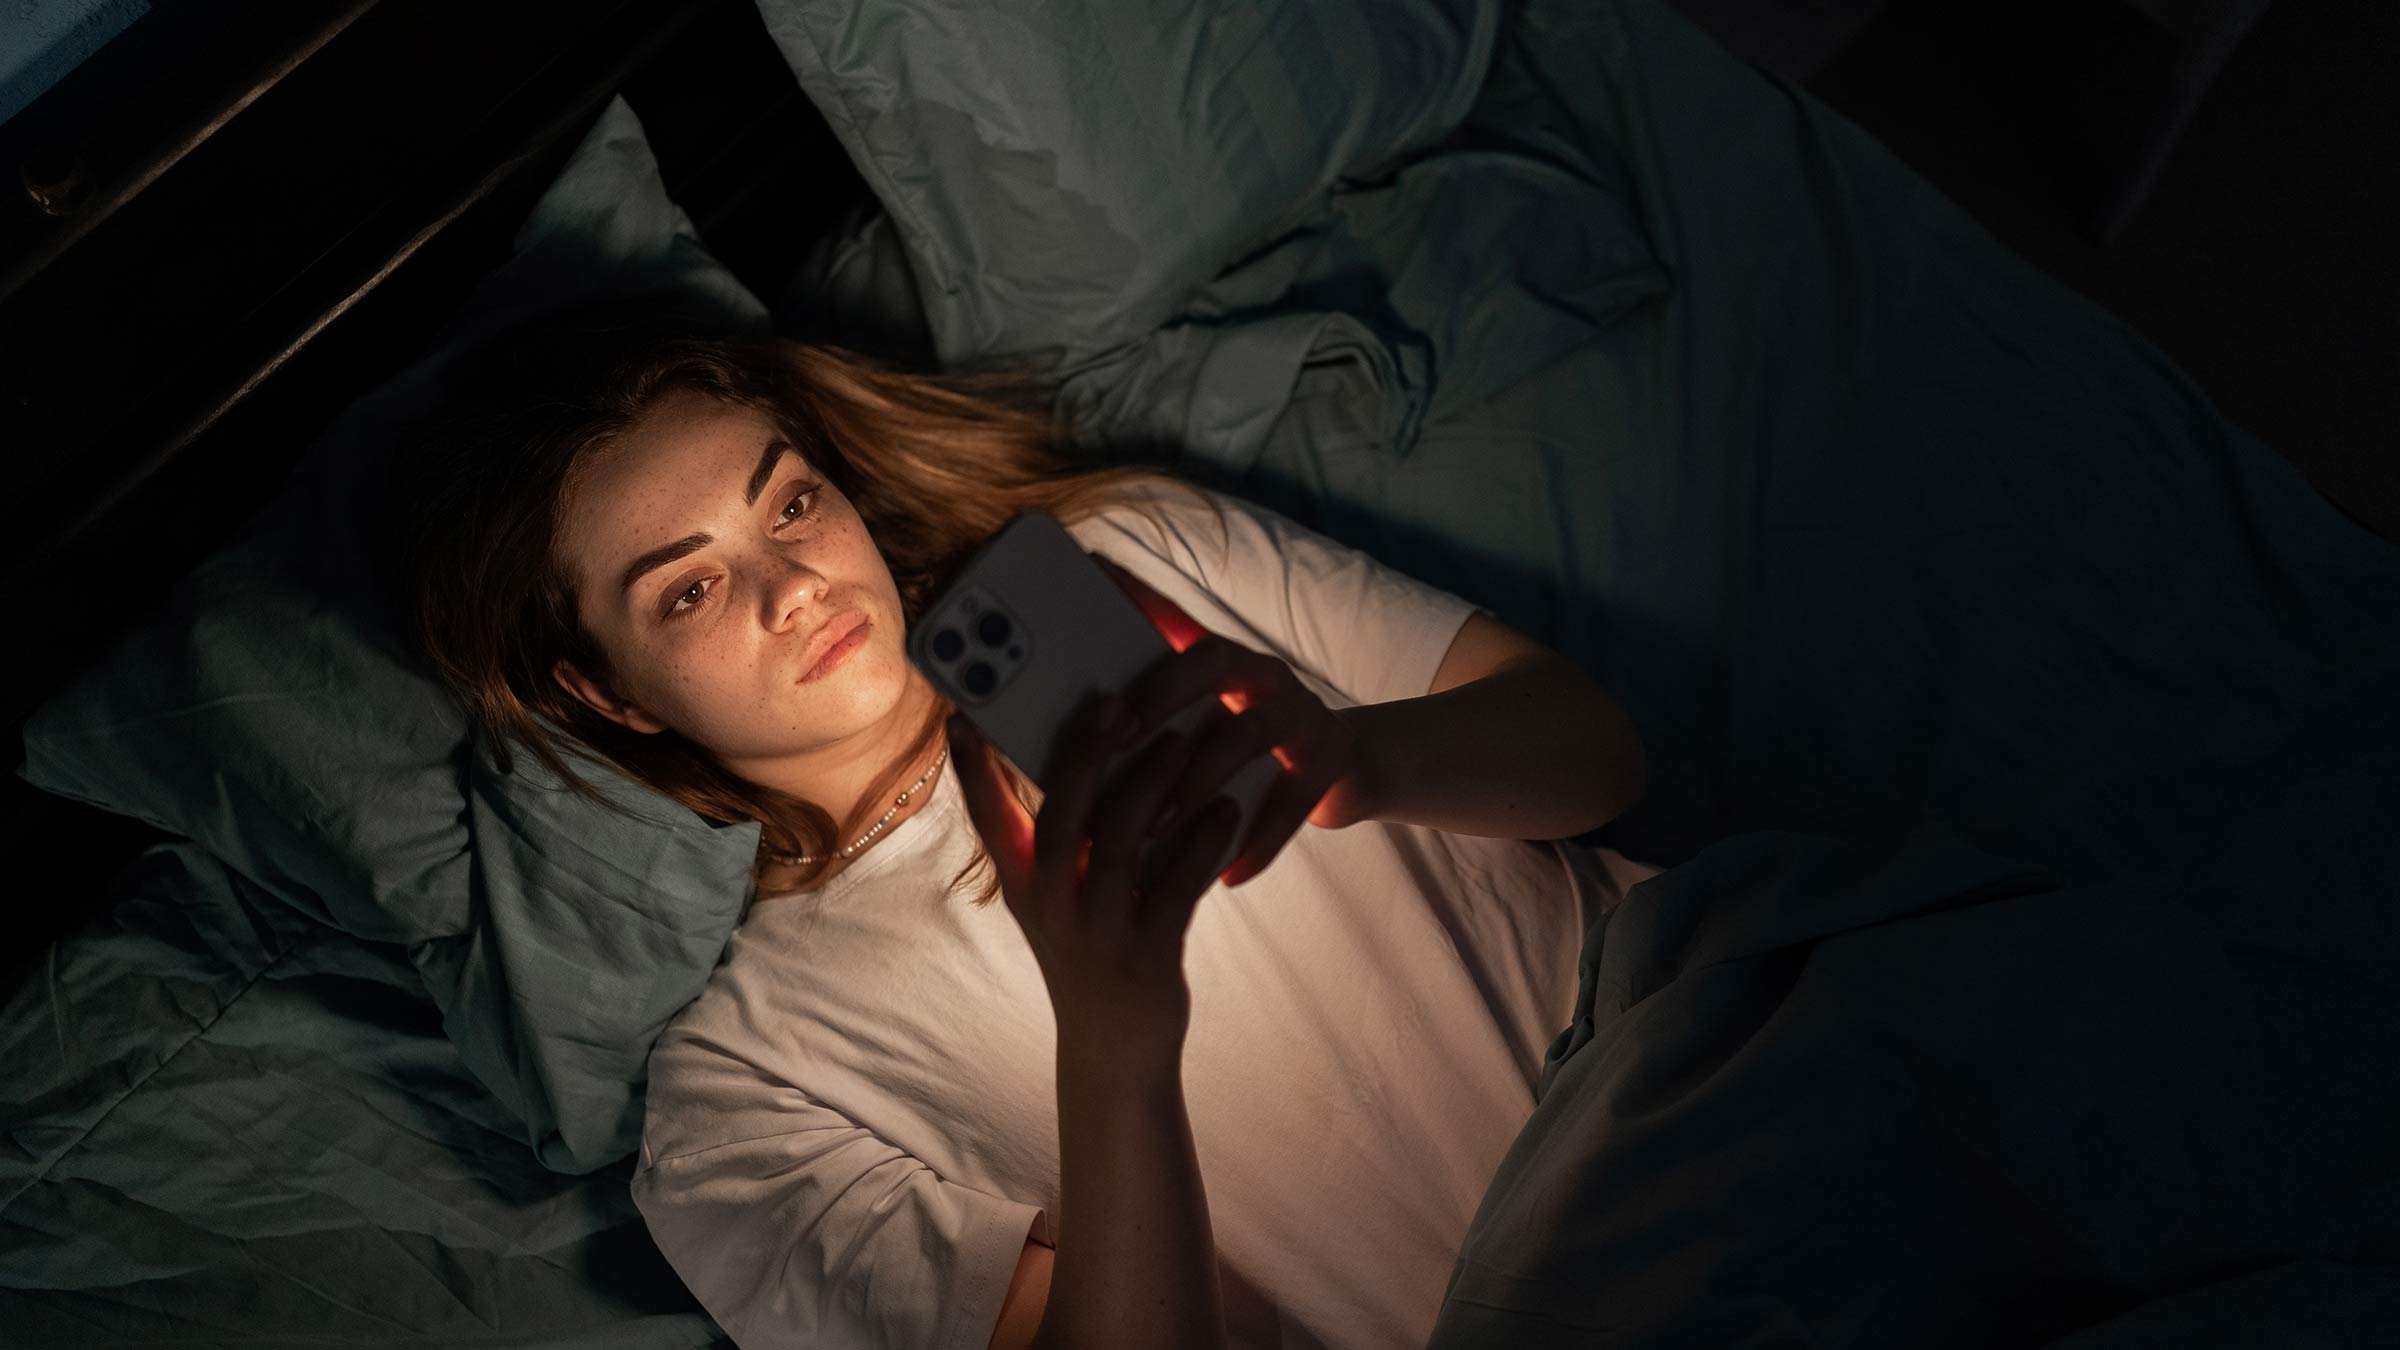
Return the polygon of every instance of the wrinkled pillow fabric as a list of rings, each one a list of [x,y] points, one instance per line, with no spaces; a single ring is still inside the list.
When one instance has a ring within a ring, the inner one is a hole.
[[[1186,293],[1283,231],[1345,174],[1382,172],[1439,141],[1464,117],[1481,84],[1504,10],[1500,0],[1256,0],[1201,6],[1160,0],[892,0],[867,7],[833,0],[757,0],[767,30],[893,220],[908,249],[940,359],[953,365],[997,358],[1071,360],[1148,333],[1178,310]]]
[[[1514,137],[1505,127],[1525,101],[1508,95],[1479,104],[1458,137],[1378,182],[1345,183],[1284,237],[1195,290],[1173,322],[1151,335],[1060,371],[1060,401],[1091,454],[1108,442],[1170,443],[1230,484],[1240,484],[1265,457],[1317,463],[1338,452],[1392,464],[1409,457],[1424,426],[1453,419],[1584,346],[1638,305],[1665,295],[1671,286],[1635,213],[1622,166],[1601,147],[1570,157]]]
[[[1270,458],[1404,460],[1423,429],[1509,391],[1671,287],[1639,220],[1629,174],[1613,146],[1576,134],[1555,85],[1511,58],[1513,11],[1470,5],[1375,5],[1376,42],[1332,42],[1362,11],[1347,3],[1213,7],[976,5],[907,0],[859,14],[820,0],[758,0],[770,30],[876,192],[801,264],[781,322],[818,338],[957,365],[1002,357],[1048,369],[1084,456],[1105,461],[1154,445],[1234,491],[1268,494],[1252,473]],[[1205,91],[1207,118],[1179,119],[1156,88]]]
[[[803,256],[773,310],[777,330],[796,340],[844,347],[921,368],[935,365],[934,345],[904,244],[880,201],[868,193],[855,202]]]
[[[749,897],[758,825],[720,828],[597,762],[584,775],[636,815],[629,819],[570,795],[525,755],[503,776],[466,716],[403,639],[369,544],[385,463],[407,423],[433,409],[456,360],[485,336],[576,302],[649,292],[738,324],[764,326],[765,308],[701,248],[688,218],[667,196],[638,121],[620,99],[608,107],[516,235],[514,257],[484,282],[422,360],[358,401],[300,458],[284,491],[233,543],[178,582],[164,605],[135,624],[98,663],[29,718],[20,776],[39,787],[188,837],[282,900],[361,939],[405,945],[469,1065],[516,1117],[544,1164],[564,1172],[595,1170],[629,1154],[638,1142],[644,1062],[657,1032],[704,984]]]

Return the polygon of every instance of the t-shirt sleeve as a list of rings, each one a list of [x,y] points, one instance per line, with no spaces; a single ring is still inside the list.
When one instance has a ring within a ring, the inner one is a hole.
[[[673,1139],[667,1154],[646,1136],[632,1184],[633,1198],[658,1246],[704,1308],[744,1350],[827,1345],[984,1350],[1039,1208],[947,1181],[923,1163],[843,1115],[789,1088],[764,1089],[752,1070],[727,1063],[721,1072],[750,1081],[686,1094],[724,1104],[710,1111],[705,1135]],[[678,1071],[712,1072],[687,1063]]]
[[[1106,556],[1187,608],[1188,589],[1195,586],[1240,619],[1251,633],[1227,635],[1264,647],[1302,671],[1312,674],[1358,705],[1425,696],[1455,636],[1479,606],[1307,527],[1261,504],[1194,485],[1196,492],[1224,507],[1224,533],[1207,507],[1176,487],[1158,487],[1143,496],[1161,519],[1129,506],[1113,506],[1069,528],[1086,548]]]

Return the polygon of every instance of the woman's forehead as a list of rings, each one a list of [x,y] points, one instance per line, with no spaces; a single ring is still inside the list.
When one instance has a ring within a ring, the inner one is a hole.
[[[575,468],[565,486],[568,530],[580,544],[622,550],[625,540],[706,527],[699,522],[766,486],[760,480],[793,465],[800,451],[771,419],[753,410],[683,391],[673,402],[663,399],[622,434],[591,450]]]
[[[701,458],[754,459],[769,440],[790,440],[774,419],[754,407],[731,403],[698,391],[677,389],[661,397],[617,439],[619,448],[635,452],[629,458],[642,462],[670,458],[687,461]]]

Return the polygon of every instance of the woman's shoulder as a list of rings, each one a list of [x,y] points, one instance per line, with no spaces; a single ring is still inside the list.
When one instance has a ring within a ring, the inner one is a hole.
[[[1180,527],[1212,516],[1215,510],[1233,506],[1239,500],[1195,480],[1161,472],[1120,480],[1098,496],[1096,504],[1070,524],[1070,529],[1077,525],[1100,522],[1118,526],[1133,521],[1167,522]]]
[[[1126,553],[1147,554],[1200,582],[1217,576],[1259,537],[1259,525],[1248,515],[1256,509],[1239,498],[1188,479],[1161,475],[1135,480],[1114,491],[1098,508],[1065,523],[1068,532],[1087,548],[1107,553],[1117,562],[1126,562]]]

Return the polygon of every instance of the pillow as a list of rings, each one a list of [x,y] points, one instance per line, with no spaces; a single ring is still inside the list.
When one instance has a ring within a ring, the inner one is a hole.
[[[1346,174],[1388,168],[1441,139],[1464,117],[1480,86],[1502,16],[1501,0],[1261,0],[1211,7],[1161,0],[894,0],[865,9],[837,0],[757,0],[766,28],[906,241],[940,359],[951,364],[1056,353],[1069,361],[1150,332],[1177,310],[1185,293],[1278,234]]]
[[[1670,288],[1638,214],[1628,171],[1612,147],[1581,134],[1555,82],[1524,66],[1513,8],[1379,4],[1376,39],[1342,45],[1348,60],[1327,62],[1327,36],[1365,23],[1350,0],[1250,5],[1205,16],[1174,6],[997,6],[903,0],[856,24],[819,0],[758,0],[768,26],[875,191],[801,266],[784,301],[786,331],[912,359],[972,363],[1003,356],[1050,366],[1079,456],[1111,463],[1138,451],[1323,527],[1329,459],[1371,476],[1410,456],[1421,431],[1507,393]],[[1208,90],[1202,116],[1186,120],[1124,91],[1166,87]],[[1260,127],[1283,131],[1260,153]]]
[[[870,193],[849,207],[802,257],[773,311],[776,330],[800,341],[836,345],[918,367],[935,365],[934,346],[905,249],[888,213]]]
[[[504,776],[466,715],[404,641],[368,539],[384,465],[406,422],[431,409],[457,358],[490,333],[579,301],[653,291],[743,324],[764,325],[764,307],[702,249],[685,214],[667,197],[639,123],[621,99],[610,104],[518,231],[512,259],[487,279],[419,362],[359,400],[302,456],[280,497],[27,722],[22,777],[38,787],[187,836],[282,900],[363,939],[405,945],[468,1064],[516,1117],[544,1165],[574,1173],[622,1159],[637,1145],[645,1059],[658,1030],[703,987],[747,901],[759,826],[720,828],[599,762],[586,774],[641,825],[576,798],[527,755]]]

